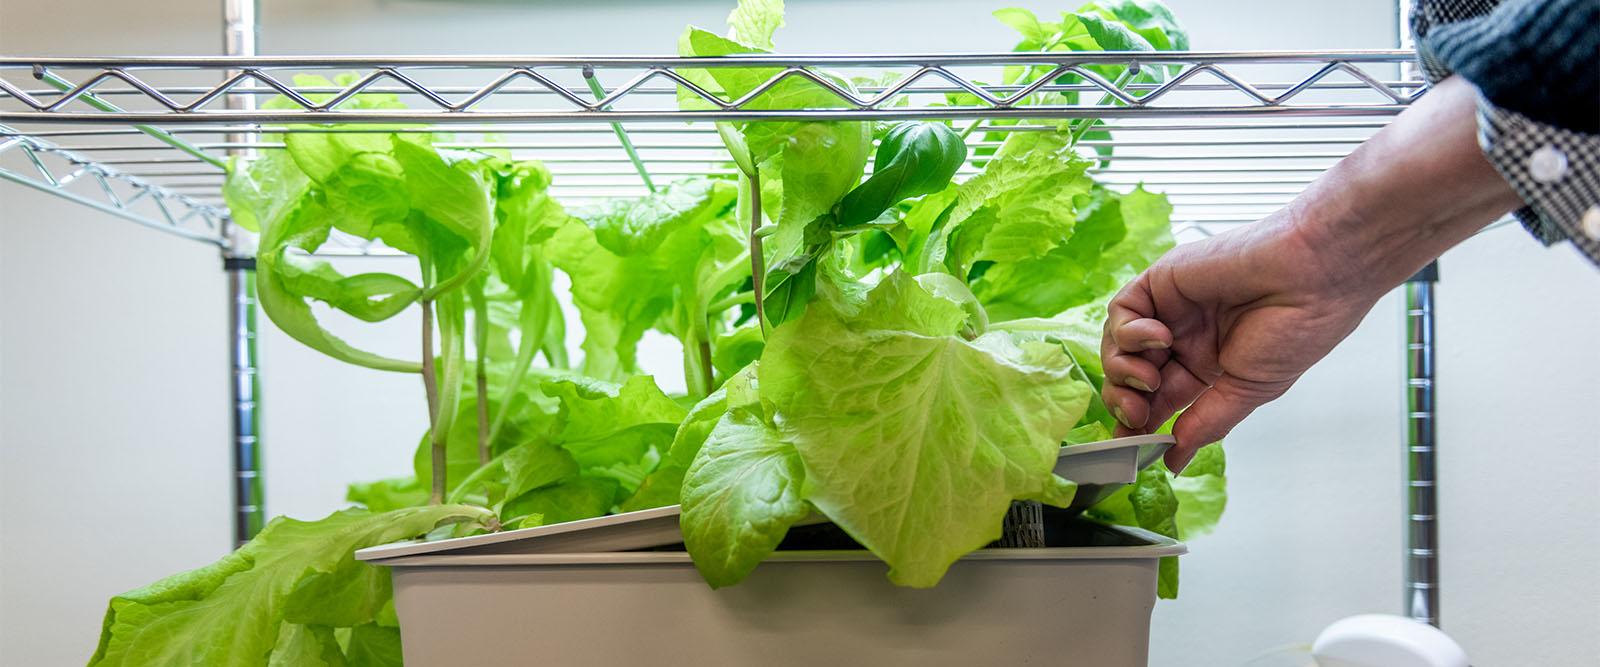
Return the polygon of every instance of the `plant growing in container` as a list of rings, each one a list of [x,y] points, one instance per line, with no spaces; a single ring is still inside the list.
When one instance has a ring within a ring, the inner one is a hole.
[[[793,122],[718,124],[738,177],[684,179],[647,196],[569,212],[549,195],[550,171],[502,152],[440,149],[424,127],[284,133],[285,148],[231,169],[226,193],[235,221],[259,232],[260,302],[272,321],[297,340],[336,359],[379,370],[420,374],[431,425],[414,452],[414,477],[350,485],[349,500],[362,505],[311,523],[278,518],[250,543],[217,563],[112,599],[93,664],[336,664],[397,661],[400,643],[387,572],[352,559],[358,548],[420,536],[444,537],[562,522],[682,502],[684,543],[711,586],[734,585],[771,554],[793,523],[818,511],[886,563],[895,584],[932,587],[956,558],[993,542],[1012,500],[1070,503],[1075,485],[1051,472],[1060,445],[1109,438],[1111,417],[1097,400],[1099,326],[1106,297],[1172,245],[1166,199],[1141,188],[1121,193],[1093,181],[1090,168],[1115,156],[1078,150],[1077,140],[1106,132],[1091,122],[1060,124],[1051,131],[1000,134],[976,152],[981,170],[956,178],[972,152],[947,123]],[[1159,3],[1094,2],[1049,24],[1017,9],[996,13],[1025,36],[1018,50],[1182,48],[1187,39]],[[1155,466],[1090,514],[1172,535],[1208,528],[1222,509],[1221,449],[1211,448],[1178,478]],[[421,316],[418,361],[395,360],[354,348],[318,323],[313,301],[366,322],[386,321],[415,306]],[[682,56],[721,56],[769,51],[782,18],[781,2],[742,1],[730,17],[728,37],[692,27],[678,41]],[[346,276],[312,254],[336,235],[382,244],[416,258],[420,283],[390,272]],[[686,393],[670,396],[639,370],[636,346],[650,328],[682,343]],[[708,67],[678,71],[701,90],[728,100],[750,94],[782,70],[762,67]],[[802,77],[786,77],[755,98],[791,107],[822,108],[843,104],[835,94]],[[585,336],[575,364],[564,346],[566,319],[552,286],[555,271],[566,273]],[[1164,75],[1109,64],[1096,76],[1125,81]],[[345,104],[392,109],[395,97],[360,93]],[[1162,569],[1162,595],[1176,594],[1176,561]],[[1007,70],[1007,82],[1032,83],[1049,72]],[[818,70],[836,88],[853,92],[857,82]],[[703,108],[707,100],[680,90],[682,107]],[[1018,103],[1059,104],[1050,92]]]

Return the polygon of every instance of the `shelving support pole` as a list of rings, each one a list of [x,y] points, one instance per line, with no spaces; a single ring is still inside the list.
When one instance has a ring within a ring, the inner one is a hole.
[[[235,545],[242,545],[259,532],[265,523],[264,481],[261,473],[259,401],[260,391],[257,357],[256,279],[253,240],[249,234],[229,224],[226,230],[223,257],[229,292],[229,341],[231,370],[234,537]],[[230,56],[257,56],[257,0],[223,0],[224,23],[223,38],[225,55]],[[227,110],[249,110],[255,109],[255,96],[251,94],[228,94],[225,99]],[[228,144],[239,145],[253,142],[254,133],[228,134]],[[244,159],[252,157],[253,149],[229,149],[229,156]]]
[[[1439,604],[1438,519],[1436,461],[1436,348],[1434,312],[1434,287],[1438,280],[1438,267],[1434,262],[1405,283],[1406,369],[1406,552],[1406,612],[1409,618],[1439,626]]]
[[[1436,436],[1436,346],[1434,312],[1434,289],[1439,280],[1438,264],[1433,262],[1405,282],[1406,374],[1405,397],[1406,466],[1405,575],[1405,614],[1415,620],[1439,627],[1440,611]],[[1395,7],[1397,46],[1403,49],[1415,49],[1415,41],[1410,22],[1413,0],[1396,0]],[[1423,77],[1415,61],[1401,63],[1399,79],[1409,81],[1421,81]]]

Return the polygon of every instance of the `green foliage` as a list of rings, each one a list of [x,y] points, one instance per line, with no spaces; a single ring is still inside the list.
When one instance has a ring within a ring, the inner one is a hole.
[[[1071,361],[1056,345],[1017,341],[998,331],[969,341],[956,335],[968,317],[959,303],[932,294],[906,274],[896,273],[874,289],[855,318],[831,304],[816,304],[804,317],[775,331],[760,365],[760,391],[776,408],[785,438],[792,441],[805,465],[805,498],[890,565],[891,581],[921,587],[935,585],[953,560],[998,538],[1003,517],[1012,499],[1042,494],[1050,482],[1057,448],[1087,407],[1090,387],[1071,378]]]
[[[102,637],[89,665],[261,665],[271,659],[277,664],[342,664],[339,646],[331,641],[333,627],[358,627],[375,621],[391,594],[388,571],[353,560],[356,549],[423,535],[441,524],[486,522],[493,514],[471,506],[441,505],[375,514],[362,510],[345,510],[313,523],[276,518],[251,542],[217,562],[112,598],[107,612]]]
[[[794,524],[820,512],[888,564],[891,581],[916,588],[935,585],[956,559],[995,540],[1013,499],[1068,505],[1077,486],[1051,472],[1061,444],[1109,439],[1114,422],[1101,401],[1100,329],[1109,296],[1173,245],[1167,198],[1138,187],[1124,193],[1094,181],[1090,169],[1110,153],[1084,150],[1079,141],[1109,136],[1091,121],[1040,132],[990,133],[999,148],[973,152],[947,124],[771,121],[717,124],[738,179],[679,179],[648,195],[570,211],[549,194],[555,177],[545,166],[496,151],[442,150],[422,128],[390,125],[281,135],[286,148],[231,167],[224,194],[238,224],[259,231],[259,299],[270,320],[295,339],[338,360],[371,368],[424,374],[439,405],[413,454],[413,476],[350,485],[347,499],[362,506],[313,523],[276,519],[257,539],[217,563],[112,599],[94,664],[399,665],[399,635],[386,573],[352,560],[355,548],[399,539],[529,527],[681,503],[685,546],[710,586],[736,585],[769,556]],[[1097,0],[1052,22],[1016,8],[994,14],[1021,35],[1020,52],[1187,49],[1188,38],[1163,5],[1149,0]],[[1222,448],[1208,447],[1176,478],[1157,463],[1088,514],[1185,539],[1211,530],[1227,504]],[[749,98],[746,108],[837,108],[846,104],[819,82],[778,68],[740,65],[679,70],[698,87],[725,100]],[[419,363],[360,350],[330,334],[318,318],[329,314],[382,323],[421,303],[431,308],[438,340]],[[740,0],[725,35],[690,27],[678,40],[683,56],[770,53],[783,18],[782,0]],[[338,235],[385,245],[416,260],[420,279],[382,272],[347,275],[314,254]],[[671,396],[640,371],[637,346],[650,329],[682,343],[686,393]],[[557,273],[565,274],[583,329],[580,357],[569,358]],[[1106,63],[1089,68],[1107,81],[1160,81],[1168,71]],[[364,93],[342,103],[367,110],[399,108],[396,96]],[[1160,595],[1176,595],[1177,563],[1169,558],[1160,569]],[[1003,73],[1006,83],[1033,82],[1054,68],[1015,68]],[[1045,92],[1017,104],[1074,104],[1077,93]],[[855,82],[818,69],[807,74],[853,94]],[[355,78],[301,77],[297,87],[351,85]],[[681,108],[710,109],[706,100],[680,89]],[[970,156],[980,172],[956,179]]]

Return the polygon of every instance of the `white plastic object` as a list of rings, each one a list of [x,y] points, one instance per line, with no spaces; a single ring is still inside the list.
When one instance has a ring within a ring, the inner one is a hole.
[[[1468,667],[1469,663],[1464,650],[1444,632],[1433,626],[1403,616],[1370,614],[1344,618],[1326,627],[1313,644],[1312,653],[1319,667]]]

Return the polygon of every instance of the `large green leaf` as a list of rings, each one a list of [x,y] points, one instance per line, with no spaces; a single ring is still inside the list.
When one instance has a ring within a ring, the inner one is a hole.
[[[213,564],[159,581],[149,586],[114,597],[109,604],[101,639],[90,665],[157,665],[260,666],[278,643],[281,627],[290,611],[309,616],[320,615],[319,604],[333,603],[339,607],[326,614],[344,619],[373,619],[378,611],[378,586],[387,587],[388,576],[379,568],[353,561],[354,550],[421,535],[445,523],[488,521],[492,514],[480,508],[445,504],[374,515],[364,510],[345,510],[318,521],[308,522],[276,518],[251,542]],[[326,601],[319,596],[337,590],[344,598]]]
[[[972,280],[972,288],[996,321],[1030,317],[1049,317],[1076,306],[1103,301],[1174,245],[1169,223],[1171,208],[1164,195],[1152,194],[1141,187],[1125,195],[1099,187],[1090,195],[1081,197],[1073,239],[1037,258],[1014,262],[996,262]]]
[[[553,263],[572,279],[572,300],[579,310],[585,330],[583,371],[589,376],[619,382],[637,370],[636,347],[643,333],[654,326],[680,338],[688,348],[708,339],[703,316],[712,300],[735,289],[748,274],[740,271],[747,260],[748,248],[732,218],[735,188],[732,182],[703,180],[681,183],[639,201],[614,207],[614,213],[591,216],[589,225],[567,225],[550,240]],[[629,253],[622,256],[608,249],[607,245]]]
[[[284,622],[280,628],[277,640],[266,663],[268,667],[345,667],[348,663],[337,641],[333,629],[325,626],[310,626]]]
[[[807,516],[812,510],[801,494],[804,470],[797,450],[759,410],[738,409],[726,413],[710,432],[684,481],[682,526],[684,542],[702,576],[713,588],[737,584],[776,549],[791,525]]]
[[[727,384],[720,388],[692,407],[675,432],[672,442],[656,469],[645,478],[633,496],[623,503],[621,511],[634,511],[680,503],[680,491],[689,468],[712,430],[727,411]],[[734,383],[738,379],[731,379],[728,384]]]
[[[610,512],[615,504],[620,488],[616,480],[597,478],[580,478],[569,482],[534,490],[507,501],[500,514],[508,521],[524,516],[539,515],[543,523],[551,524],[602,516]]]
[[[784,439],[793,442],[805,466],[805,498],[890,565],[890,578],[898,584],[922,587],[935,585],[953,560],[998,538],[1002,519],[1012,499],[1042,495],[1054,483],[1051,472],[1058,446],[1086,409],[1091,388],[1072,379],[1071,364],[1059,346],[1029,342],[1017,344],[1005,333],[990,333],[969,342],[953,333],[854,326],[831,304],[815,304],[802,318],[775,331],[760,366],[760,393],[776,406]],[[909,279],[894,279],[887,282],[903,291],[902,310],[926,309],[940,297],[908,287]],[[891,325],[893,318],[877,315],[874,324]],[[927,323],[927,318],[899,318],[906,322]]]
[[[346,654],[351,667],[401,667],[403,660],[400,630],[396,627],[389,627],[378,624],[364,624],[351,629]]]
[[[1039,141],[1024,149],[1007,151],[988,163],[982,173],[961,184],[944,230],[949,246],[945,263],[957,277],[968,278],[977,262],[1014,263],[1041,258],[1052,250],[1064,246],[1073,235],[1077,218],[1074,199],[1091,191],[1092,183],[1086,173],[1089,163],[1078,156],[1069,144],[1058,138],[1054,141]]]
[[[670,235],[686,227],[705,227],[712,219],[726,214],[738,195],[730,182],[698,179],[673,182],[651,196],[634,199],[617,199],[577,214],[593,231],[599,245],[617,256],[648,255],[658,250]]]

